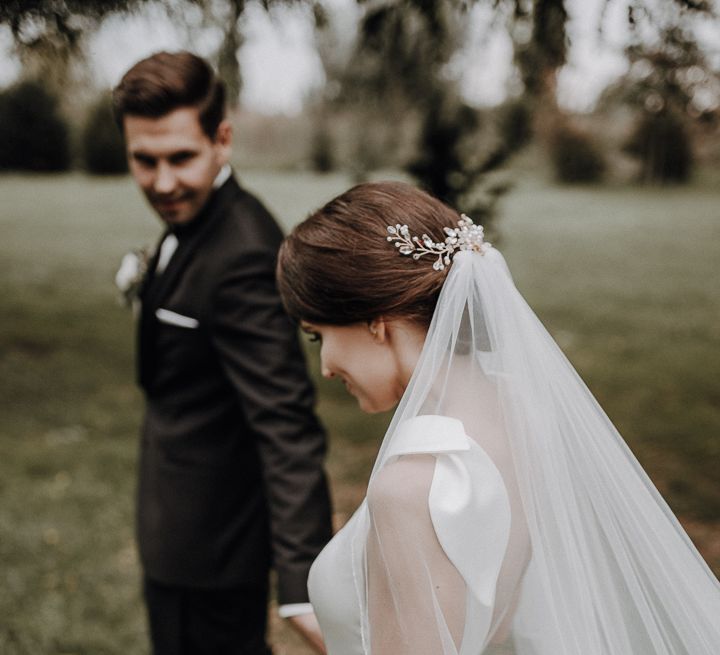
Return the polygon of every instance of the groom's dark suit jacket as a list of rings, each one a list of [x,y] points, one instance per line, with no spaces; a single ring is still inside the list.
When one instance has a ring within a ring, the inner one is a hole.
[[[155,275],[156,256],[141,294],[142,307],[139,328],[139,377],[148,401],[141,440],[138,522],[138,540],[145,576],[160,583],[203,588],[265,585],[270,564],[277,570],[279,603],[305,602],[308,567],[330,537],[330,508],[323,463],[326,437],[313,412],[314,392],[308,379],[295,327],[283,312],[275,283],[275,264],[282,233],[267,210],[232,178],[215,191],[200,215],[176,233],[180,243],[164,272]]]

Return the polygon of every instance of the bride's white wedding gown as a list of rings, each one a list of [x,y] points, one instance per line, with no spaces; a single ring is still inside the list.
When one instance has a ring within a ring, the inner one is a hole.
[[[331,655],[717,655],[720,651],[720,586],[612,423],[512,283],[502,255],[492,249],[486,253],[462,252],[455,255],[419,360],[382,443],[370,480],[366,500],[316,560],[310,574],[308,590]]]
[[[460,655],[479,655],[513,603],[512,589],[497,589],[499,575],[512,544],[516,553],[524,553],[522,526],[511,530],[511,498],[500,472],[486,451],[465,432],[462,422],[453,418],[426,415],[410,419],[400,426],[382,471],[374,478],[365,501],[321,553],[311,569],[308,586],[311,600],[325,638],[329,655],[437,654],[453,649]],[[448,630],[447,643],[438,645],[438,611]],[[363,607],[367,604],[370,627],[363,625]],[[468,527],[482,525],[482,534],[469,533]],[[356,572],[366,570],[366,579],[358,579]],[[418,567],[419,562],[427,562],[427,570]],[[402,643],[397,643],[400,633],[406,637]],[[393,578],[389,585],[386,573],[390,572]]]

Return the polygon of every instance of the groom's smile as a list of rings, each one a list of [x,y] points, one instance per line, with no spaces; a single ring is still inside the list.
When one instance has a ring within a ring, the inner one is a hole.
[[[213,189],[213,183],[222,166],[229,160],[231,131],[228,121],[222,122],[213,138],[208,136],[201,125],[198,110],[193,107],[182,107],[158,118],[132,115],[126,115],[123,121],[130,171],[151,205],[163,221],[169,224],[182,224],[194,219],[207,201]]]

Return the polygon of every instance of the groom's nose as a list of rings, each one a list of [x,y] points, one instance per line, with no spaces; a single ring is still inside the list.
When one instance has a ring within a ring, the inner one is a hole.
[[[172,166],[166,163],[162,162],[158,164],[154,184],[154,191],[158,194],[168,194],[174,191],[177,181]]]

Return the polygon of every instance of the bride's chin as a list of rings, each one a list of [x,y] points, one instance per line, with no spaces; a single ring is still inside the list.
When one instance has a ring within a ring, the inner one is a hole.
[[[366,398],[355,396],[360,409],[365,413],[374,414],[382,413],[391,410],[397,403],[389,403],[382,404],[373,402]]]
[[[360,409],[365,413],[371,414],[378,413],[379,410],[372,405],[367,398],[366,398],[352,394],[355,398],[357,402]]]

